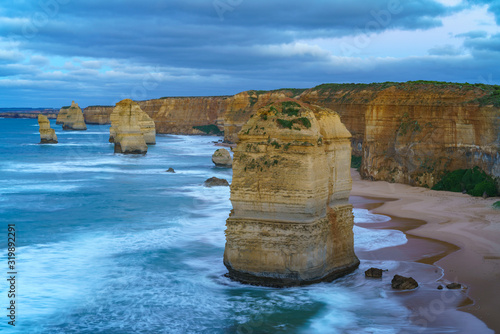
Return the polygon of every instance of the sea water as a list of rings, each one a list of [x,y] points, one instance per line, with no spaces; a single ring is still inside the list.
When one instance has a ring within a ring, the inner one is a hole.
[[[391,295],[390,287],[364,278],[364,270],[375,264],[387,268],[395,268],[399,263],[363,259],[357,272],[333,282],[295,288],[278,289],[243,285],[223,277],[227,271],[222,262],[225,240],[225,222],[231,209],[228,187],[205,188],[202,182],[213,176],[231,181],[231,169],[215,168],[211,160],[218,137],[159,135],[155,146],[149,146],[146,156],[113,154],[113,145],[108,143],[109,126],[89,125],[87,131],[64,131],[52,121],[60,143],[54,145],[39,145],[37,120],[0,119],[0,266],[3,278],[0,289],[0,332],[5,333],[327,333],[383,333],[416,332],[409,320],[410,311]],[[399,231],[370,229],[354,226],[356,250],[373,250],[406,243],[406,236]],[[7,277],[7,224],[16,224],[16,327],[9,325],[6,309],[9,305]],[[385,222],[389,217],[374,214],[362,209],[354,209],[356,222]],[[176,173],[164,172],[172,166]],[[432,328],[418,330],[433,332]]]

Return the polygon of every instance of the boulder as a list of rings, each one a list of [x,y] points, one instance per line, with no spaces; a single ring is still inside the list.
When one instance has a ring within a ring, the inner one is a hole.
[[[227,149],[221,148],[222,149],[217,149],[212,156],[212,162],[218,167],[232,168],[232,163],[233,161],[229,151]]]
[[[365,271],[365,277],[378,278],[382,278],[382,274],[383,270],[382,269],[374,268],[373,267]]]
[[[172,168],[170,168],[165,172],[170,173],[175,173],[175,170]]]
[[[58,120],[62,121],[63,130],[87,130],[82,111],[77,104],[73,100],[71,106],[65,109],[64,113]]]
[[[411,277],[406,277],[398,275],[395,275],[391,282],[392,287],[393,289],[402,290],[409,290],[414,289],[418,287],[418,283]]]
[[[114,150],[115,153],[131,154],[146,154],[148,149],[143,134],[139,125],[140,109],[136,103],[129,99],[125,99],[117,103],[113,112],[116,117],[112,126],[114,130],[114,135],[113,140],[115,145]]]
[[[460,283],[453,282],[451,283],[446,285],[447,289],[461,289],[462,287]]]
[[[38,120],[40,136],[41,139],[40,144],[54,144],[58,143],[57,136],[55,132],[55,130],[50,127],[50,122],[46,116],[40,114],[39,116],[38,114]]]
[[[218,178],[217,177],[213,177],[208,179],[204,182],[204,186],[206,187],[225,186],[229,186],[229,184],[227,180]]]

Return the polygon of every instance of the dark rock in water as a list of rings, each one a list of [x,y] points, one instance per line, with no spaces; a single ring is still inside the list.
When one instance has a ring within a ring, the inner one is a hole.
[[[227,180],[218,178],[217,177],[213,177],[208,179],[204,182],[204,186],[208,187],[221,186],[229,186],[229,184]]]
[[[395,275],[391,282],[392,286],[393,289],[404,290],[409,290],[414,289],[418,287],[418,283],[411,277],[404,277],[399,275]]]
[[[173,168],[169,168],[166,172],[171,173],[175,173],[175,170]]]
[[[442,290],[443,288],[442,284],[441,286],[440,284],[437,288],[438,290]]]
[[[461,287],[462,287],[460,283],[453,282],[453,283],[448,284],[445,286],[449,289],[461,289]]]
[[[383,270],[382,269],[374,268],[373,267],[365,271],[365,277],[378,278],[382,278],[382,274]]]

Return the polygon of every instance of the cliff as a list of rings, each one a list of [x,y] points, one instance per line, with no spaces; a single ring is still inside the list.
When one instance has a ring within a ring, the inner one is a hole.
[[[58,143],[57,136],[54,129],[51,128],[49,119],[45,116],[40,114],[39,116],[38,114],[38,120],[40,136],[41,139],[40,144],[54,144]]]
[[[216,96],[214,97],[171,97],[141,101],[137,101],[142,110],[148,114],[155,122],[156,133],[183,134],[205,134],[204,130],[194,129],[195,126],[201,127],[212,125],[217,126],[220,131],[224,131],[223,114],[226,109],[228,96]],[[84,111],[86,122],[94,124],[109,124],[113,107],[99,106],[86,107]]]
[[[83,112],[85,121],[85,123],[90,124],[97,124],[99,125],[110,124],[110,116],[113,111],[114,107],[112,106],[89,106],[84,108]]]
[[[241,126],[256,112],[257,108],[274,98],[278,98],[277,92],[281,92],[300,101],[329,108],[337,112],[347,128],[352,134],[352,147],[354,155],[363,156],[363,162],[360,170],[363,177],[372,179],[426,186],[434,185],[446,170],[464,169],[479,166],[490,175],[500,178],[500,129],[499,125],[500,101],[500,87],[479,84],[475,85],[434,82],[418,82],[396,83],[388,82],[372,84],[325,84],[306,90],[286,90],[267,92],[257,94],[253,91],[240,93],[233,97],[224,115],[225,125],[225,139],[230,142],[235,141]]]
[[[338,115],[327,109],[298,103],[290,98],[264,106],[244,125],[238,136],[238,142],[234,152],[231,198],[233,209],[227,222],[224,262],[231,278],[246,283],[273,286],[291,286],[331,280],[355,269],[359,263],[353,249],[353,222],[352,207],[347,200],[351,188],[350,169],[351,152],[349,139],[351,135],[342,124]]]

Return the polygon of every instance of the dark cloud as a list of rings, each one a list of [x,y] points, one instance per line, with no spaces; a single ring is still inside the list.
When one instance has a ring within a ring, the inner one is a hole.
[[[489,37],[475,38],[469,38],[464,42],[464,46],[473,50],[474,51],[487,51],[496,53],[500,52],[500,34],[497,34]],[[494,57],[498,57],[497,53]]]
[[[495,52],[496,40],[478,32],[460,35],[469,50],[474,50],[476,59],[460,56],[460,51],[446,44],[429,50],[430,57],[364,59],[332,56],[329,52],[301,42],[301,40],[366,35],[391,30],[423,30],[441,26],[443,18],[465,7],[447,7],[433,0],[358,0],[354,1],[320,0],[313,2],[290,0],[195,0],[148,1],[142,0],[44,0],[38,1],[18,0],[0,7],[0,36],[9,36],[8,52],[0,53],[0,81],[1,103],[5,105],[19,104],[19,95],[28,103],[38,106],[41,100],[53,106],[67,104],[67,100],[79,100],[82,106],[90,104],[112,104],[123,98],[145,99],[163,96],[232,94],[249,89],[274,89],[282,87],[309,87],[325,82],[348,82],[401,81],[423,79],[455,81],[473,81],[491,61],[488,54],[483,60],[479,53]],[[152,78],[156,84],[147,86],[143,83]]]

